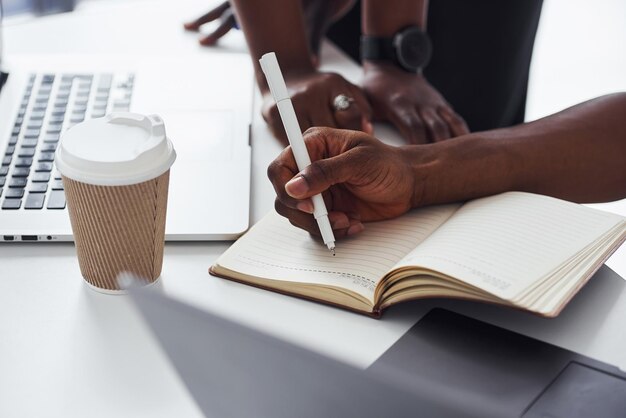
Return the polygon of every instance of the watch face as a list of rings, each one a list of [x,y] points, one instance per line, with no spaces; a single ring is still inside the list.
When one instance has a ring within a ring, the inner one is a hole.
[[[399,64],[408,71],[417,72],[428,64],[432,51],[432,47],[429,39],[427,35],[419,29],[415,27],[411,27],[397,34],[394,40],[394,46],[396,50],[396,54]]]

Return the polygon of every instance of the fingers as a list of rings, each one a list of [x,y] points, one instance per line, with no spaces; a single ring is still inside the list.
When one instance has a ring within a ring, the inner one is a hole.
[[[420,115],[425,127],[430,142],[438,142],[447,139],[451,137],[451,133],[447,123],[443,119],[433,108],[426,108],[421,110]]]
[[[463,118],[449,108],[447,107],[442,107],[438,109],[438,112],[448,125],[451,133],[453,137],[468,134],[470,131],[466,123]]]
[[[361,165],[359,167],[355,162],[353,149],[334,157],[315,161],[299,173],[285,184],[285,190],[289,196],[298,199],[304,199],[323,192],[335,184],[346,182],[355,176],[361,176],[360,170],[367,169]]]
[[[370,120],[372,113],[369,103],[360,89],[356,86],[344,80],[340,80],[341,85],[332,87],[330,95],[327,99],[329,105],[327,109],[318,109],[319,113],[324,117],[312,117],[313,126],[335,127],[344,129],[361,130],[371,134],[373,130]],[[339,95],[344,95],[350,99],[349,106],[345,109],[335,109],[334,102]]]
[[[230,15],[226,17],[214,31],[208,35],[200,39],[199,43],[204,46],[212,46],[216,44],[219,39],[220,39],[234,27],[235,23],[235,16],[230,11]]]
[[[318,54],[312,53],[311,56],[311,62],[314,68],[318,69],[320,65],[320,59]]]
[[[292,224],[306,230],[315,235],[320,235],[317,223],[312,215],[314,209],[311,196],[325,191],[333,184],[347,182],[353,174],[362,175],[361,171],[366,168],[366,164],[358,163],[358,160],[363,160],[363,155],[351,147],[363,143],[364,139],[353,138],[363,136],[352,131],[315,128],[305,133],[305,141],[311,157],[315,162],[299,173],[291,147],[287,147],[268,167],[268,175],[277,195],[275,206],[276,211],[289,219]],[[361,232],[364,228],[359,214],[354,211],[353,200],[347,200],[340,189],[333,189],[323,194],[329,213],[329,220],[337,239]]]
[[[329,221],[334,235],[336,239],[341,239],[347,236],[358,234],[364,230],[364,226],[359,217],[355,214],[335,211],[328,212]],[[278,199],[275,200],[275,209],[280,215],[285,217],[289,220],[291,224],[305,230],[311,234],[318,237],[321,235],[317,222],[312,215],[289,207],[285,205]]]
[[[270,94],[268,94],[264,100],[264,103],[262,109],[262,116],[267,123],[273,135],[280,141],[283,146],[287,146],[289,144],[285,129],[277,106]],[[298,108],[294,102],[294,107],[296,111],[296,116],[301,130],[305,130],[312,126],[309,116],[306,112],[298,111]]]
[[[351,147],[359,145],[358,140],[354,140],[355,133],[351,131],[320,128],[312,128],[305,133],[305,141],[310,157],[314,162],[300,172],[298,168],[291,147],[284,149],[274,161],[268,167],[267,174],[280,200],[286,205],[292,208],[296,208],[300,202],[326,190],[333,184],[345,182],[354,176],[359,176],[366,167],[361,160],[365,160],[362,153]],[[306,205],[299,209],[311,213],[310,207]]]
[[[423,144],[428,142],[428,138],[421,118],[418,113],[414,108],[407,106],[397,106],[392,109],[389,118],[393,125],[394,124],[404,138],[411,144]]]
[[[185,23],[184,26],[185,29],[191,31],[196,31],[204,24],[220,18],[223,13],[231,7],[228,1],[225,1],[210,11],[191,22]]]
[[[338,126],[338,123],[329,110],[325,109],[320,109],[311,115],[311,126],[324,127],[329,127],[334,128]],[[300,128],[304,131],[309,128],[309,126]]]
[[[362,130],[364,117],[359,106],[354,101],[347,109],[341,110],[334,110],[334,119],[336,122],[336,126],[343,129],[358,130]]]
[[[198,31],[201,26],[205,24],[220,19],[220,24],[213,32],[199,40],[199,43],[204,46],[212,46],[235,26],[236,21],[234,13],[228,1],[226,1],[194,21],[184,24],[185,30]]]
[[[372,110],[363,92],[357,87],[336,74],[332,73],[315,73],[302,75],[298,74],[289,79],[287,84],[290,89],[291,98],[301,130],[304,131],[313,126],[359,130],[369,133],[373,132],[371,121]],[[263,116],[276,137],[284,141],[286,137],[277,107],[273,101],[269,92],[264,93]],[[334,101],[340,94],[348,97],[350,101],[348,106],[340,110],[335,108]]]
[[[281,154],[268,168],[268,176],[271,180],[277,195],[275,202],[275,208],[278,213],[288,218],[292,224],[307,231],[316,236],[320,235],[319,228],[312,214],[314,209],[311,199],[299,200],[295,199],[288,194],[284,185],[291,179],[297,170],[297,166],[290,148],[286,148]],[[363,226],[358,215],[354,213],[347,214],[343,212],[331,211],[329,214],[329,220],[333,229],[337,239],[363,231]]]
[[[389,118],[407,141],[412,144],[421,144],[429,142],[437,142],[469,133],[469,128],[463,119],[448,107],[441,107],[437,110],[430,108],[422,108],[419,111],[410,107],[396,106],[392,111]]]
[[[285,147],[288,143],[285,130],[281,121],[278,108],[274,102],[266,101],[263,106],[262,115],[268,126],[273,134]]]
[[[288,207],[293,208],[306,213],[313,213],[313,204],[309,199],[303,200],[299,200],[295,199],[288,194],[285,189],[285,184],[289,182],[298,171],[298,169],[290,147],[282,151],[278,158],[269,165],[267,172],[268,177],[272,183],[278,199],[284,205]]]
[[[329,127],[337,127],[337,123],[333,117],[329,108],[322,106],[317,106],[313,109],[308,109],[305,97],[299,96],[292,101],[300,129],[304,132],[312,126]],[[268,96],[262,110],[263,117],[268,124],[274,136],[280,140],[283,145],[288,145],[288,140],[278,108],[275,102]]]
[[[373,133],[373,128],[371,122],[371,108],[369,104],[359,91],[352,91],[352,93],[348,93],[351,100],[351,102],[348,108],[341,110],[333,108],[334,114],[334,118],[336,122],[336,126],[343,129],[360,130],[369,134]]]

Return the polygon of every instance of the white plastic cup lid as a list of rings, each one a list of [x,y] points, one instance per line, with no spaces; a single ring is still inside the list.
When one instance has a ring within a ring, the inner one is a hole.
[[[176,159],[176,154],[171,142],[166,136],[163,120],[157,115],[144,115],[122,112],[114,112],[102,118],[92,119],[76,125],[65,132],[61,139],[56,152],[55,163],[57,168],[62,175],[76,181],[94,185],[117,186],[136,184],[156,178],[167,171]]]

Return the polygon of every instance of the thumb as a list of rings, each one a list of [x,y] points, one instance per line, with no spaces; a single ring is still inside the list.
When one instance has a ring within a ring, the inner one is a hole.
[[[323,192],[335,184],[347,182],[356,174],[354,169],[359,166],[354,164],[353,149],[343,154],[326,159],[315,161],[291,179],[285,186],[285,191],[292,197],[298,199],[304,199]]]

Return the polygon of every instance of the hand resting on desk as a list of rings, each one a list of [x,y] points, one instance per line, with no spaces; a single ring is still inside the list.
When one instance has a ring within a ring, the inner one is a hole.
[[[464,120],[435,88],[420,74],[409,73],[392,65],[386,63],[364,62],[364,71],[363,88],[370,101],[375,119],[389,122],[395,126],[407,142],[411,144],[420,144],[440,141],[469,133],[469,128]]]
[[[284,70],[284,76],[298,119],[301,130],[314,126],[336,127],[350,129],[362,130],[371,134],[373,130],[371,122],[371,108],[365,95],[361,89],[348,81],[338,74],[318,71],[312,68],[305,70]],[[286,146],[288,142],[278,108],[268,88],[264,85],[261,89],[263,97],[262,115],[275,136]],[[330,105],[335,97],[341,94],[346,94],[354,101],[346,110],[335,110]]]
[[[202,45],[213,45],[239,23],[243,29],[255,66],[257,80],[263,96],[262,114],[274,135],[286,146],[287,140],[278,111],[257,63],[263,54],[269,51],[276,52],[302,129],[318,126],[360,130],[372,134],[372,119],[387,121],[396,126],[405,140],[413,144],[439,141],[468,133],[469,129],[462,118],[433,86],[420,74],[405,71],[396,65],[373,59],[363,63],[363,86],[356,86],[338,74],[318,70],[320,44],[329,27],[355,6],[352,0],[333,1],[303,0],[299,2],[290,0],[275,0],[263,2],[236,1],[224,2],[198,18],[184,25],[186,30],[196,31],[209,22],[220,22],[213,31],[199,40]],[[419,11],[423,6],[409,2],[400,6],[404,12],[395,13],[385,6],[376,6],[367,13],[365,30],[376,31],[392,28],[394,32],[406,23],[405,15],[414,15],[425,26],[425,8]],[[349,105],[336,106],[334,101],[343,95],[349,100]],[[337,26],[348,35],[348,29]],[[237,19],[233,16],[237,8]]]
[[[592,100],[539,120],[513,127],[469,134],[439,143],[391,147],[362,132],[324,128],[309,129],[304,136],[313,163],[299,173],[290,148],[286,148],[269,167],[268,174],[277,193],[276,210],[293,224],[314,234],[320,234],[312,213],[311,196],[323,192],[336,239],[362,231],[366,222],[396,217],[415,207],[467,200],[514,190],[542,194],[583,203],[611,201],[626,197],[626,109],[626,93],[619,93]]]
[[[202,26],[215,21],[219,22],[218,27],[207,35],[203,36],[199,39],[199,43],[204,46],[213,46],[236,25],[236,18],[228,0],[223,2],[206,13],[191,21],[184,24],[184,28],[189,31],[199,31]]]

